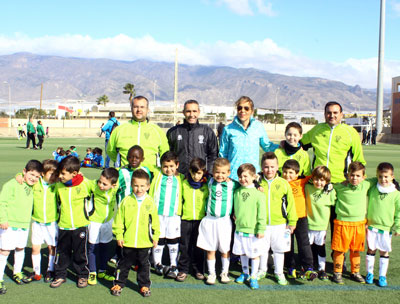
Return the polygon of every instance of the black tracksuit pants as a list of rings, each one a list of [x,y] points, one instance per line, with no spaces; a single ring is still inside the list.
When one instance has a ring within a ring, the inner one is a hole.
[[[178,263],[178,271],[188,274],[191,265],[194,273],[204,273],[204,258],[205,254],[203,250],[196,245],[199,231],[200,220],[193,220],[189,221],[185,220],[181,220],[181,229],[180,246],[179,244],[180,251],[180,255]]]

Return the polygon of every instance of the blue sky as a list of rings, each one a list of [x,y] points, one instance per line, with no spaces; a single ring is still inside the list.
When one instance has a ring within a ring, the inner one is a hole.
[[[304,1],[290,0],[199,0],[181,1],[175,0],[143,1],[103,0],[69,1],[43,1],[14,0],[2,3],[0,18],[0,55],[24,51],[38,54],[128,60],[143,58],[158,61],[173,61],[177,47],[180,64],[223,65],[238,67],[251,67],[288,75],[321,77],[342,81],[351,85],[359,84],[367,89],[376,87],[376,72],[378,45],[380,0],[308,0]],[[391,87],[391,77],[400,76],[400,0],[386,0],[385,87]]]

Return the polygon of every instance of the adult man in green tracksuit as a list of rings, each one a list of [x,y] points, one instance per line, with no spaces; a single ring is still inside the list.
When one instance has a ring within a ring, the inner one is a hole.
[[[157,166],[157,156],[161,156],[165,152],[169,150],[169,145],[165,134],[162,129],[155,124],[148,122],[147,117],[148,109],[148,100],[143,96],[136,96],[131,103],[132,116],[132,120],[115,128],[110,137],[107,148],[107,154],[111,160],[116,161],[118,153],[121,155],[121,166],[128,165],[127,153],[130,148],[135,145],[138,145],[142,147],[144,151],[144,162],[140,165],[147,167],[152,173]]]

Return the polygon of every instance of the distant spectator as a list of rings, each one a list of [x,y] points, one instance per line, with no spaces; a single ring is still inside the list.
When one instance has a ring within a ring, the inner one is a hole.
[[[49,128],[47,125],[46,130],[46,136],[48,139],[49,135]]]
[[[23,130],[23,128],[19,123],[17,128],[18,134],[18,139],[20,139],[26,135],[23,134],[25,134]]]
[[[220,139],[224,128],[225,126],[225,124],[223,122],[219,122],[218,126],[217,127],[217,137],[220,144]]]
[[[37,124],[37,136],[39,141],[38,146],[40,150],[43,148],[43,144],[44,140],[45,132],[41,121],[38,121]]]
[[[372,145],[376,145],[377,130],[375,127],[372,131],[371,138],[371,143]]]
[[[369,130],[367,134],[367,138],[366,145],[372,144],[371,143],[371,130]]]
[[[113,111],[109,112],[109,119],[107,122],[101,129],[102,132],[105,132],[105,147],[106,155],[105,168],[109,168],[110,158],[107,153],[107,148],[108,144],[111,134],[116,127],[120,125],[120,124],[115,117],[115,113],[116,112]],[[117,168],[120,166],[120,157],[119,152],[113,166]]]
[[[362,138],[362,144],[366,144],[367,142],[367,132],[366,128],[363,128],[362,133],[363,137]]]
[[[30,149],[30,143],[32,140],[33,149],[37,149],[36,144],[35,138],[36,130],[32,122],[34,121],[32,120],[34,119],[30,118],[28,123],[27,126],[27,136],[26,149]]]

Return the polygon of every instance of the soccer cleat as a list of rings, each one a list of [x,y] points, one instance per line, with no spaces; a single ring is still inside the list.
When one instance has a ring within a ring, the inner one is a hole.
[[[214,285],[216,281],[216,275],[215,273],[213,274],[209,274],[207,278],[206,283],[209,285]]]
[[[79,278],[77,283],[77,287],[80,288],[84,288],[88,286],[88,279],[86,278]]]
[[[91,272],[90,271],[89,276],[87,283],[90,285],[96,285],[97,283],[97,279],[96,272]]]
[[[162,276],[163,274],[164,266],[160,264],[156,264],[154,268],[155,268],[155,273],[158,275]]]
[[[120,296],[122,291],[122,289],[120,285],[117,284],[113,286],[110,290],[112,295],[115,296]]]
[[[187,274],[183,272],[178,272],[178,273],[175,280],[179,282],[184,282],[187,277]]]
[[[175,266],[171,266],[168,270],[168,271],[165,276],[169,278],[174,279],[177,277],[178,271],[177,267]]]
[[[257,274],[257,279],[260,280],[266,277],[267,273],[264,271],[259,271]]]
[[[107,274],[106,272],[100,272],[97,274],[97,278],[106,280],[107,281],[114,281],[115,279],[115,277]]]
[[[151,292],[149,288],[145,286],[144,286],[140,289],[140,293],[143,297],[147,297],[151,296]]]
[[[259,289],[259,286],[257,278],[250,278],[250,288],[254,290],[257,289]]]
[[[288,285],[288,282],[285,277],[284,274],[275,274],[275,276],[277,280],[278,284],[283,286]]]
[[[366,276],[366,279],[365,280],[367,284],[373,284],[373,281],[374,277],[373,273],[368,272]]]
[[[230,280],[228,272],[222,272],[220,276],[221,283],[226,284],[230,282],[232,280]]]
[[[22,285],[24,283],[28,283],[30,282],[26,276],[25,277],[21,271],[20,273],[18,273],[14,274],[12,279],[19,285]]]
[[[24,283],[29,283],[33,281],[40,281],[42,277],[40,274],[38,275],[34,273],[32,273],[24,279],[23,280]]]
[[[195,274],[195,278],[198,280],[204,280],[205,278],[204,274],[200,272],[198,272]]]
[[[363,284],[365,284],[365,280],[364,279],[359,272],[355,273],[351,273],[350,277],[353,281]]]
[[[336,272],[333,273],[332,281],[340,285],[343,285],[344,283],[342,276],[342,273]]]
[[[53,288],[57,288],[61,286],[62,284],[66,282],[66,279],[60,278],[56,279],[55,279],[51,282],[50,287]]]
[[[249,274],[242,273],[239,277],[235,279],[235,282],[239,284],[243,284],[244,282],[249,280]]]
[[[324,270],[320,270],[318,273],[318,278],[323,281],[328,281],[329,279],[329,278],[325,271]]]
[[[54,272],[52,271],[47,271],[45,275],[44,280],[45,283],[49,283],[53,281],[54,279]]]
[[[288,272],[287,273],[287,277],[291,279],[295,279],[297,278],[296,269],[294,268],[289,268]]]
[[[318,277],[318,273],[313,270],[310,269],[305,272],[305,276],[307,280],[312,281],[316,278]]]
[[[4,284],[4,281],[0,281],[0,295],[1,295],[5,294],[7,290]]]
[[[381,287],[386,287],[388,285],[387,282],[386,277],[384,276],[379,276],[378,286],[379,285]]]

